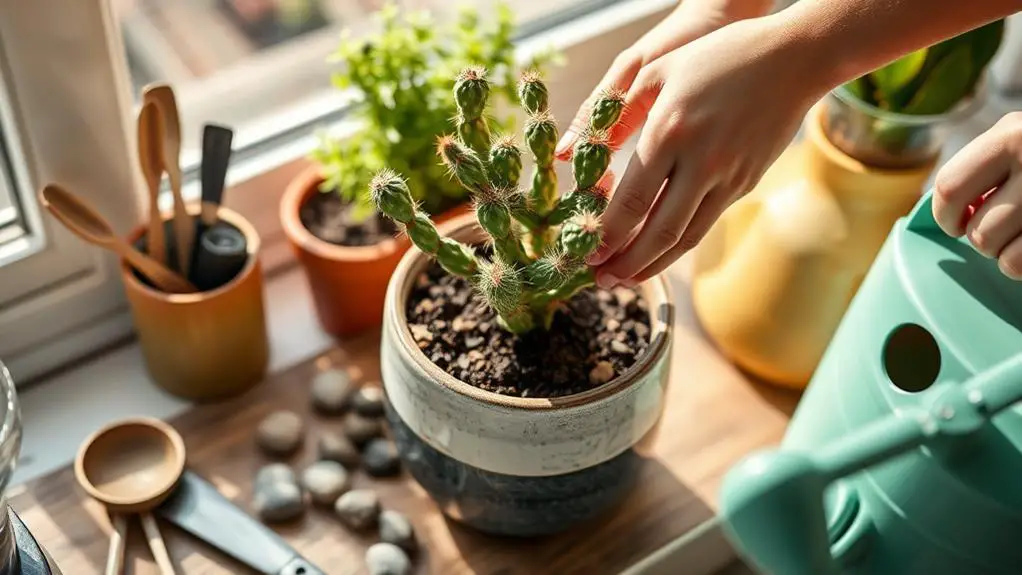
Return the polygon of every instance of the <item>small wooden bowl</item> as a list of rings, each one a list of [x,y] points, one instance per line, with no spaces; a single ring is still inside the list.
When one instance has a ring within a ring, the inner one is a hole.
[[[148,370],[156,383],[171,394],[193,401],[219,400],[248,390],[264,378],[269,360],[269,343],[266,325],[262,273],[259,258],[260,238],[250,223],[234,211],[221,207],[218,214],[220,220],[240,230],[246,238],[248,261],[234,279],[219,287],[208,291],[186,294],[169,294],[158,290],[139,279],[127,262],[121,260],[121,273],[139,341]],[[138,226],[126,239],[134,245],[146,232],[145,226]],[[201,212],[199,205],[190,205],[187,210],[195,217]],[[170,212],[163,214],[164,222],[173,216]]]

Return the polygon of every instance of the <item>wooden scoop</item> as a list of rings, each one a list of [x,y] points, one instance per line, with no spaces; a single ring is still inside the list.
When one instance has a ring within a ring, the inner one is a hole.
[[[47,184],[41,193],[41,202],[50,212],[69,229],[84,240],[117,253],[133,267],[148,278],[157,288],[168,293],[193,293],[198,291],[196,287],[186,280],[158,262],[140,252],[114,233],[108,222],[87,203],[69,191],[56,184]]]
[[[175,571],[157,524],[151,512],[172,494],[184,471],[186,459],[184,441],[174,428],[162,421],[150,418],[134,418],[113,423],[97,431],[82,444],[75,461],[75,477],[82,488],[92,497],[105,505],[112,515],[115,531],[111,538],[106,571],[106,575],[116,575],[122,570],[126,527],[125,514],[140,514],[149,545],[162,575],[174,575]]]

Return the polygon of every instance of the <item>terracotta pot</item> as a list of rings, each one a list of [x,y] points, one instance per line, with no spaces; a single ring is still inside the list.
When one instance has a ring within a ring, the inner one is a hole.
[[[246,240],[247,262],[234,279],[216,289],[190,294],[166,294],[141,281],[126,261],[121,260],[121,274],[139,342],[148,370],[156,383],[171,394],[194,401],[223,399],[244,392],[263,379],[268,365],[269,345],[265,316],[262,274],[258,256],[260,239],[254,228],[240,215],[226,208],[219,208],[219,219],[241,231]],[[134,245],[145,234],[145,226],[139,226],[126,239]],[[198,216],[200,209],[197,204],[188,207],[190,214]],[[170,246],[174,238],[169,234],[166,240]],[[169,225],[170,212],[163,219]]]
[[[603,386],[579,394],[551,399],[513,397],[486,391],[452,377],[432,363],[417,346],[408,329],[405,308],[416,277],[429,265],[428,257],[415,247],[404,256],[388,286],[381,347],[381,374],[386,395],[387,416],[404,466],[449,517],[485,532],[503,535],[532,536],[562,531],[605,514],[632,492],[661,413],[668,379],[673,332],[674,305],[666,282],[659,276],[641,286],[650,309],[651,343],[642,357],[628,370]],[[483,239],[474,217],[469,215],[450,221],[442,234],[472,244]]]
[[[302,223],[299,214],[301,208],[313,194],[321,193],[319,187],[323,180],[319,166],[314,164],[297,176],[289,185],[281,201],[280,215],[284,231],[298,260],[303,268],[311,289],[318,318],[325,331],[337,337],[351,336],[379,326],[382,320],[384,297],[390,277],[401,258],[411,245],[407,237],[399,236],[372,246],[347,247],[329,243],[313,235]],[[460,206],[434,218],[437,223],[441,223],[466,210],[467,206]]]

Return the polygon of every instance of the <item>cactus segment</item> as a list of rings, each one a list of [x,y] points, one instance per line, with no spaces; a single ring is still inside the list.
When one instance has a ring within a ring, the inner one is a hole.
[[[483,192],[489,188],[489,182],[483,162],[475,152],[454,138],[447,136],[443,136],[438,139],[437,146],[438,154],[449,171],[461,184],[473,193]]]
[[[611,158],[611,151],[606,131],[598,131],[586,130],[575,144],[572,160],[573,174],[578,188],[582,189],[596,186],[609,166]]]
[[[577,214],[562,227],[561,236],[561,248],[573,258],[581,260],[595,251],[600,245],[602,228],[599,216],[592,212],[585,211]]]
[[[513,136],[503,136],[494,143],[489,154],[489,163],[491,178],[495,186],[506,188],[515,188],[519,185],[521,171],[523,166],[521,151],[515,143]]]
[[[596,100],[590,113],[590,128],[594,130],[608,130],[618,121],[625,107],[625,92],[615,89],[607,89],[602,91]]]
[[[549,98],[547,89],[545,85],[540,79],[539,75],[533,71],[524,73],[519,83],[518,90],[519,99],[525,111],[530,115],[534,115],[539,114],[548,110],[549,102]]]
[[[477,219],[481,227],[493,238],[503,238],[509,234],[511,225],[511,216],[509,208],[504,202],[491,199],[477,202],[475,208]]]
[[[462,277],[469,278],[473,276],[478,268],[478,262],[472,250],[467,246],[455,240],[445,237],[440,239],[440,245],[435,257],[443,269],[449,273]]]
[[[435,256],[440,248],[440,237],[435,226],[427,214],[421,211],[416,211],[413,220],[404,225],[404,230],[414,245],[425,253]]]
[[[545,166],[552,166],[557,142],[557,130],[553,116],[545,112],[537,115],[530,116],[525,125],[525,139],[538,165]]]
[[[383,170],[370,181],[370,197],[376,208],[387,216],[399,223],[405,224],[412,221],[416,208],[410,191],[405,180],[390,170]]]
[[[490,306],[499,314],[503,315],[512,313],[520,307],[523,286],[522,278],[516,267],[512,266],[498,258],[481,264],[477,272],[476,287]]]

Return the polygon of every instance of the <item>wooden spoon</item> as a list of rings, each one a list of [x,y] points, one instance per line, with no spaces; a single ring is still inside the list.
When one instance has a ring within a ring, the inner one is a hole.
[[[163,121],[163,167],[168,176],[174,198],[174,232],[177,248],[178,269],[185,278],[189,277],[190,261],[194,243],[195,227],[192,218],[188,215],[181,191],[181,177],[180,161],[181,135],[180,120],[175,96],[171,87],[166,84],[158,84],[145,87],[143,101],[156,103],[161,113]]]
[[[170,496],[184,472],[186,458],[184,441],[174,428],[162,421],[150,418],[133,418],[116,422],[97,431],[82,444],[75,460],[75,476],[79,484],[90,496],[104,504],[114,516],[115,533],[111,538],[106,575],[117,575],[123,564],[123,544],[125,523],[117,518],[129,514],[139,514],[152,552],[162,575],[175,575],[176,572],[155,519],[151,512]]]
[[[193,293],[198,291],[195,286],[163,265],[143,254],[114,233],[108,222],[88,204],[80,198],[56,184],[47,184],[41,193],[41,204],[70,230],[86,241],[115,252],[146,277],[158,288],[168,293]]]
[[[149,219],[147,237],[148,255],[163,265],[167,260],[167,253],[164,227],[160,212],[158,200],[160,191],[160,183],[163,171],[162,166],[163,130],[161,114],[155,104],[146,101],[141,108],[138,119],[138,150],[140,166],[149,190]]]

